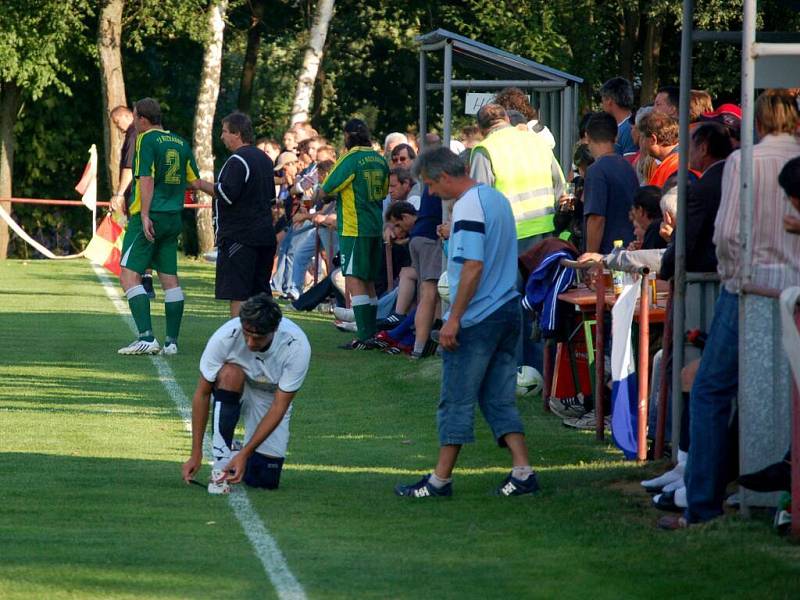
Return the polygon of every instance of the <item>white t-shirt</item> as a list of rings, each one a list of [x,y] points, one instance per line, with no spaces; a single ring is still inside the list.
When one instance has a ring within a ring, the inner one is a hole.
[[[297,392],[302,385],[309,367],[311,351],[307,338],[301,329],[287,318],[282,318],[269,349],[264,352],[253,352],[247,347],[238,317],[225,322],[210,338],[200,359],[200,371],[204,379],[213,383],[224,363],[236,364],[243,369],[246,379],[245,388],[242,397],[242,407],[245,429],[245,444],[249,441],[258,425],[270,408],[277,388],[287,392]],[[285,457],[289,436],[289,422],[292,410],[291,404],[282,421],[269,437],[256,450],[263,455]]]

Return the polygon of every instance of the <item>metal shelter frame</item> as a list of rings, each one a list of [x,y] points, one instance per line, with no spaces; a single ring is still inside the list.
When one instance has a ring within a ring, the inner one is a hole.
[[[421,139],[428,131],[428,108],[427,97],[429,91],[443,91],[443,143],[449,146],[452,130],[452,90],[471,90],[500,89],[512,86],[531,91],[533,98],[533,105],[539,108],[541,122],[550,128],[556,140],[555,154],[562,165],[570,165],[572,158],[572,145],[575,140],[578,109],[578,89],[583,79],[442,29],[436,30],[416,37],[416,41],[420,43],[419,100],[419,130]],[[428,82],[428,53],[443,51],[443,75],[441,84]],[[454,60],[460,64],[475,68],[499,79],[453,79]]]
[[[713,41],[742,44],[741,81],[741,107],[742,111],[740,197],[740,239],[742,247],[742,268],[743,288],[740,294],[739,313],[739,390],[743,389],[743,364],[748,348],[743,326],[748,295],[765,295],[752,286],[751,260],[752,256],[751,232],[753,219],[753,161],[756,73],[756,61],[764,57],[785,56],[800,56],[800,35],[783,32],[756,32],[757,18],[757,0],[744,0],[742,32],[700,31],[693,28],[695,0],[683,0],[680,63],[679,137],[684,145],[689,138],[689,100],[692,76],[692,49],[694,43]],[[676,229],[676,252],[674,285],[672,402],[674,407],[681,404],[681,370],[683,363],[686,283],[701,279],[695,274],[687,274],[685,267],[686,255],[685,227]],[[793,383],[792,438],[793,503],[792,535],[800,539],[800,401]],[[687,215],[688,151],[680,152],[678,178],[678,223],[685,222]],[[681,422],[673,419],[673,444],[677,445],[678,428],[675,424]]]

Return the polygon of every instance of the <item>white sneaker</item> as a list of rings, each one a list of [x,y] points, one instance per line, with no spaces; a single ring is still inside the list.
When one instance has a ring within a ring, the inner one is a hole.
[[[136,340],[130,344],[118,350],[118,354],[125,355],[152,355],[160,353],[161,348],[157,340],[155,339],[149,342],[144,340]]]
[[[685,487],[685,481],[682,475],[680,478],[672,482],[665,485],[662,489],[663,492],[674,492],[680,489]]]
[[[212,263],[216,263],[217,261],[218,252],[217,248],[212,249],[212,250],[207,252],[203,255],[205,260]]]
[[[166,343],[161,351],[161,354],[166,355],[174,355],[178,354],[178,348],[176,342],[170,342]]]
[[[657,477],[648,480],[644,480],[640,482],[643,487],[651,489],[661,489],[661,491],[671,491],[663,488],[672,483],[682,479],[684,473],[685,463],[678,463],[674,468]]]
[[[357,332],[357,327],[355,322],[338,321],[338,320],[333,323],[337,329],[344,332]]]
[[[340,321],[349,322],[355,322],[354,310],[338,306],[333,308],[333,313],[336,319]]]
[[[595,430],[597,421],[595,411],[591,410],[580,417],[563,419],[562,424],[568,427],[583,430]],[[611,420],[609,416],[604,416],[604,425],[606,430],[610,430]]]
[[[583,394],[578,394],[580,395],[564,398],[551,397],[548,402],[551,412],[563,419],[570,418],[577,418],[582,416],[587,412],[583,404]]]
[[[225,480],[226,474],[225,470],[213,469],[211,473],[211,477],[208,486],[208,493],[214,495],[230,494],[231,490],[231,485]]]

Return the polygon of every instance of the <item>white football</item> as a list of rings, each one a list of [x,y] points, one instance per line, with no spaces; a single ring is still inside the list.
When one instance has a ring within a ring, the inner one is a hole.
[[[542,391],[544,383],[543,378],[539,371],[533,367],[525,365],[518,368],[517,376],[516,393],[519,396],[529,395],[534,396],[540,394]]]
[[[450,295],[449,284],[448,280],[447,271],[444,271],[441,275],[439,279],[437,287],[440,298],[445,302],[450,302]]]

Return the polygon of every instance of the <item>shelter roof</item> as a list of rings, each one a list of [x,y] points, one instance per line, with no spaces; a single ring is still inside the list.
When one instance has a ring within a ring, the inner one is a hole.
[[[535,62],[488,45],[442,29],[438,29],[416,37],[416,41],[425,46],[437,44],[441,42],[450,41],[453,47],[453,58],[461,64],[474,68],[492,75],[498,78],[511,80],[534,79],[564,84],[570,83],[579,84],[583,82],[582,78],[567,73]]]

